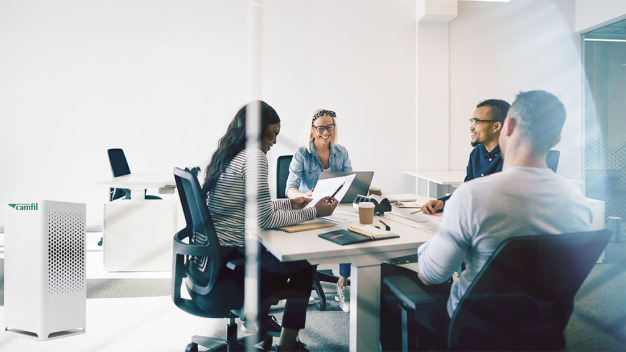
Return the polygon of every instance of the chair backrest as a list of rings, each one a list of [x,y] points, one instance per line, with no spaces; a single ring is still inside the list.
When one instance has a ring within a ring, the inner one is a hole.
[[[556,150],[549,150],[546,156],[546,165],[556,173],[560,156],[560,151]]]
[[[112,149],[108,149],[108,154],[111,167],[114,178],[115,177],[126,175],[131,173],[128,163],[123,150],[119,148],[114,148]]]
[[[488,261],[467,290],[452,318],[448,338],[448,346],[450,350],[552,350],[564,347],[563,331],[572,313],[574,297],[608,242],[610,235],[609,230],[602,230],[572,234],[524,236],[510,238],[504,241]]]
[[[277,161],[276,184],[276,198],[287,198],[286,193],[286,183],[289,173],[289,166],[294,155],[284,155],[278,157]]]
[[[216,231],[206,203],[206,196],[202,190],[196,177],[188,171],[174,168],[174,176],[187,226],[174,236],[174,246],[172,276],[172,297],[176,305],[189,313],[205,317],[212,317],[227,316],[229,310],[240,307],[233,307],[226,304],[220,304],[219,298],[214,302],[215,306],[214,311],[207,311],[206,307],[201,308],[192,300],[182,298],[180,292],[181,283],[185,280],[186,287],[197,295],[206,296],[215,291],[220,272],[225,268],[225,258],[222,257]],[[202,278],[194,277],[194,272],[198,272],[198,268],[202,268]],[[229,297],[222,297],[226,301]],[[219,296],[228,296],[221,293]]]
[[[124,153],[122,149],[118,148],[113,148],[107,150],[109,160],[113,176],[116,177],[125,175],[130,174],[130,170]],[[124,197],[126,198],[130,198],[130,190],[121,188],[110,188],[110,201]]]

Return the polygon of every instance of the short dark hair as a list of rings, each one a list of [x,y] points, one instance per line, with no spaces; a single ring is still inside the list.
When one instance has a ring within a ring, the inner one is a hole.
[[[492,119],[503,123],[507,115],[510,105],[509,103],[503,100],[495,99],[488,99],[477,104],[476,108],[479,108],[485,106],[489,107],[491,116]]]
[[[526,92],[520,92],[517,96],[511,107],[513,112],[510,117],[516,121],[516,126],[520,127],[524,136],[531,142],[534,151],[538,153],[545,153],[552,147],[557,140],[562,130],[566,117],[566,113],[563,103],[554,95],[542,90],[535,90]]]

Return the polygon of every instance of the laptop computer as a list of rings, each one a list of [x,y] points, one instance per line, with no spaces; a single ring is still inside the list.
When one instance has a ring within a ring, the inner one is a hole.
[[[326,179],[356,174],[355,178],[350,187],[340,202],[341,203],[352,203],[357,194],[366,196],[370,187],[371,183],[374,173],[373,171],[345,171],[343,172],[322,172],[320,175],[320,179]]]

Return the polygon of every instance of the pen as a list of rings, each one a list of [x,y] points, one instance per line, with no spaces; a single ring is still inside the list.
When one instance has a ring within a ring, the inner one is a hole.
[[[335,196],[341,189],[345,183],[344,181],[331,196],[331,198],[335,197]],[[327,203],[331,203],[331,202],[330,198],[327,202]]]
[[[378,221],[383,224],[384,226],[385,224],[386,230],[386,231],[390,231],[391,230],[390,226],[386,224],[386,223],[381,220]]]
[[[410,213],[413,214],[423,211],[421,209],[413,212]]]

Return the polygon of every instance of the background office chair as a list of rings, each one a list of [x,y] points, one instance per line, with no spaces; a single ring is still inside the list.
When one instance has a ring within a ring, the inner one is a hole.
[[[108,155],[113,177],[116,177],[131,174],[129,166],[123,150],[119,148],[107,149]],[[124,197],[128,200],[130,197],[130,190],[122,188],[110,188],[110,201]],[[145,195],[145,199],[160,199],[162,198],[157,196],[151,195]]]
[[[286,182],[288,178],[289,172],[289,166],[293,158],[293,155],[283,155],[278,157],[277,161],[276,184],[276,192],[277,190],[276,196],[278,199],[283,198],[287,198],[286,191]]]
[[[198,345],[206,347],[211,351],[223,350],[234,351],[244,351],[245,339],[257,337],[253,335],[239,339],[237,337],[237,325],[234,318],[241,317],[244,303],[244,258],[226,261],[224,248],[220,247],[214,226],[206,204],[206,197],[199,184],[197,178],[188,171],[175,168],[174,173],[177,188],[186,222],[186,227],[178,232],[174,237],[172,277],[171,295],[176,306],[188,313],[205,318],[230,318],[226,339],[198,336],[192,336],[192,342],[187,345],[186,352],[198,352]],[[195,265],[206,266],[206,272],[201,278],[194,269]],[[185,288],[192,299],[185,299],[181,293]],[[263,346],[269,348],[273,341],[269,336]],[[185,283],[184,287],[180,284]]]
[[[556,173],[558,165],[560,155],[560,151],[556,150],[549,150],[546,156],[546,165]]]
[[[277,161],[276,184],[276,190],[277,198],[287,198],[286,193],[286,183],[289,173],[289,166],[294,155],[284,155],[278,157]],[[332,270],[316,270],[313,277],[314,281],[314,285],[313,286],[320,300],[316,305],[319,311],[324,311],[326,308],[326,297],[321,284],[321,281],[328,282],[336,284],[338,282],[338,278],[332,274]],[[317,265],[313,266],[316,269]],[[349,279],[347,284],[349,285]]]
[[[464,295],[451,319],[447,339],[447,349],[452,350],[557,350],[565,346],[563,331],[573,311],[574,297],[608,242],[611,231],[601,230],[561,235],[546,235],[515,237],[505,240],[488,261]],[[414,310],[434,309],[434,300],[405,275],[393,275],[383,279],[381,298],[385,295],[395,295],[394,301],[400,300],[400,307],[402,314],[402,344],[404,352],[408,350],[412,332],[407,329]]]
[[[113,176],[116,177],[131,174],[130,169],[126,158],[124,153],[122,149],[118,148],[113,148],[107,150],[109,160]],[[130,189],[120,188],[110,188],[110,201],[112,201],[121,198],[130,199],[131,193]],[[151,195],[145,195],[145,199],[163,199],[157,196]],[[103,242],[102,236],[99,242],[98,241],[98,246],[102,246]]]

